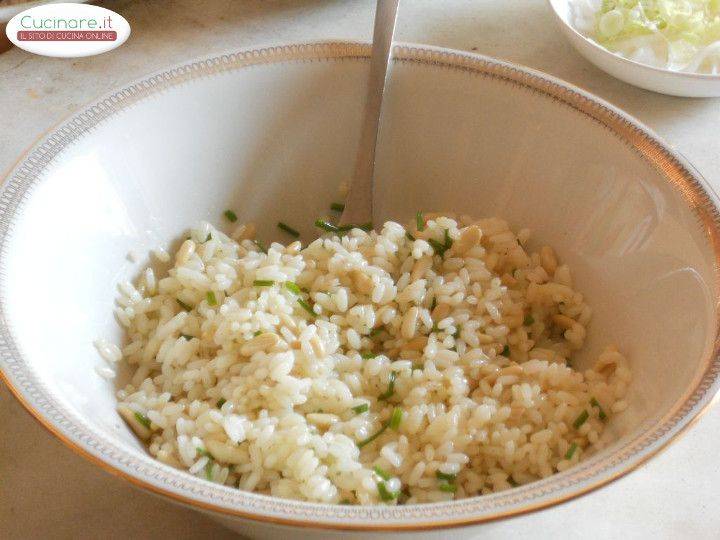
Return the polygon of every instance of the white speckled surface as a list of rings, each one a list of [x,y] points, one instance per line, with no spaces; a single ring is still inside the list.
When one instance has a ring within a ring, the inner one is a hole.
[[[37,57],[16,49],[0,55],[0,171],[4,174],[36,137],[85,102],[129,80],[186,59],[251,45],[328,38],[370,39],[374,0],[204,0],[106,0],[101,4],[127,17],[134,32],[123,48],[100,56],[74,60]],[[229,538],[234,535],[205,517],[131,488],[128,484],[105,473],[74,454],[50,436],[20,407],[4,387],[0,389],[0,537],[9,539],[46,538]],[[586,88],[641,119],[683,153],[715,187],[720,189],[720,100],[672,98],[642,91],[610,78],[580,58],[556,30],[548,6],[541,0],[403,0],[398,26],[398,39],[480,52],[536,68]],[[639,470],[597,492],[552,509],[485,526],[482,538],[676,538],[711,539],[720,536],[720,465],[717,457],[720,438],[720,408],[711,409],[683,438]]]

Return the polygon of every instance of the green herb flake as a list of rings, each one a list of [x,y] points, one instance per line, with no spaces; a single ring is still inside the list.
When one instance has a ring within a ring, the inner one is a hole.
[[[389,422],[389,427],[397,432],[402,421],[403,415],[403,409],[396,407],[393,411],[392,415]]]
[[[205,467],[205,471],[206,479],[208,480],[212,480],[212,474],[213,462],[214,461],[210,460],[206,463]]]
[[[134,412],[134,416],[137,421],[141,424],[148,429],[151,429],[151,420],[144,414],[140,412]]]
[[[433,296],[432,301],[430,307],[430,312],[434,311],[437,305],[437,297],[435,296]]]
[[[345,205],[342,203],[336,203],[338,202],[330,204],[330,210],[341,213],[345,210]]]
[[[368,335],[370,337],[374,337],[381,333],[384,329],[384,326],[380,326],[378,327],[373,329]]]
[[[460,335],[462,328],[459,324],[456,330],[452,335],[454,339],[458,339],[460,336]]]
[[[500,353],[502,356],[509,357],[510,353],[510,350],[509,345],[506,344],[503,349],[501,353]]]
[[[533,324],[534,324],[535,320],[533,316],[529,314],[527,315],[526,315],[523,321],[523,325],[525,326],[529,326]]]
[[[435,474],[435,475],[438,480],[442,480],[450,483],[454,483],[457,477],[457,475],[456,474],[452,474],[444,473],[438,470],[437,470]]]
[[[260,336],[258,335],[262,334],[262,330],[258,330],[254,332],[253,335],[255,337]]]
[[[178,304],[182,309],[186,311],[190,311],[193,309],[192,306],[189,305],[185,303],[179,299],[176,299],[176,300]]]
[[[357,225],[356,227],[366,232],[368,232],[372,231],[373,227],[373,223],[371,222],[368,222]]]
[[[572,444],[569,448],[564,457],[565,457],[566,460],[571,460],[574,454],[578,447],[577,443],[572,443]]]
[[[437,488],[441,491],[449,493],[456,493],[458,487],[454,484],[449,483],[445,482],[440,482]]]
[[[317,315],[314,311],[310,304],[304,300],[298,297],[297,301],[300,306],[309,314],[313,317],[316,317]]]
[[[371,359],[376,357],[378,355],[377,354],[371,351],[369,351],[367,352],[361,353],[361,358],[364,359]]]
[[[432,238],[428,239],[428,241],[429,245],[430,244],[434,251],[436,255],[438,255],[442,257],[444,255],[445,249],[444,245],[442,244],[438,241]]]
[[[271,286],[275,284],[275,280],[254,280],[253,282],[253,286],[260,287],[267,287]]]
[[[377,398],[380,400],[386,400],[391,397],[394,393],[394,388],[395,382],[397,375],[395,371],[392,371],[389,376],[388,387],[386,391]]]
[[[321,219],[319,219],[314,222],[315,227],[319,228],[327,232],[332,232],[337,233],[342,232],[341,228],[333,224]]]
[[[580,414],[575,420],[573,424],[574,429],[579,429],[587,420],[589,418],[589,414],[587,410],[583,410]]]
[[[235,212],[231,210],[225,210],[224,215],[229,221],[235,223],[238,219],[238,218]]]
[[[222,406],[228,401],[224,398],[220,398],[217,402],[217,408],[222,408]]]
[[[209,451],[200,447],[196,447],[196,452],[197,450],[198,455],[210,458],[211,459],[213,459],[212,453],[211,455]]]
[[[206,242],[210,241],[212,238],[212,237],[211,233],[208,233],[208,234],[205,241]]]
[[[353,504],[350,500],[346,499],[342,499],[339,503],[341,505],[351,505]]]
[[[386,431],[388,427],[388,423],[385,423],[376,433],[365,439],[357,443],[358,448],[361,449],[368,444],[372,442],[376,439]]]
[[[302,294],[302,292],[299,286],[295,283],[290,281],[286,281],[284,284],[285,288],[294,294],[298,296]]]
[[[445,250],[447,250],[451,248],[453,244],[453,241],[449,234],[449,230],[448,229],[444,229],[444,246]]]
[[[607,419],[607,415],[600,404],[595,397],[591,397],[590,404],[598,409],[598,413],[600,421],[601,420],[605,420]]]
[[[260,251],[263,253],[267,254],[267,249],[263,243],[259,240],[253,240],[253,242],[259,250]]]
[[[381,478],[383,480],[388,480],[392,477],[389,473],[378,466],[373,466],[373,470],[377,476]]]
[[[354,407],[352,407],[353,413],[354,411],[357,416],[357,414],[361,414],[368,411],[369,409],[369,404],[365,403]]]
[[[425,221],[422,213],[418,211],[416,214],[416,227],[418,231],[424,231],[425,227]]]
[[[400,492],[391,492],[386,488],[385,482],[377,482],[377,486],[378,490],[381,500],[386,502],[394,500],[399,496]]]
[[[282,222],[278,222],[277,227],[292,236],[296,238],[297,238],[301,235],[300,234],[297,230]]]
[[[188,341],[194,338],[195,337],[187,334],[180,334],[181,337]]]
[[[206,294],[206,299],[209,305],[212,306],[217,306],[218,304],[217,298],[214,291],[207,291]]]

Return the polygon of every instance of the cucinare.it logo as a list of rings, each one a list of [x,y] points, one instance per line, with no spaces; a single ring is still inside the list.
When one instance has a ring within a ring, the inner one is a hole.
[[[74,3],[57,3],[38,6],[19,13],[9,21],[6,30],[7,37],[18,47],[35,54],[56,57],[80,57],[98,54],[117,48],[127,40],[130,34],[130,27],[126,19],[112,11],[101,7]]]

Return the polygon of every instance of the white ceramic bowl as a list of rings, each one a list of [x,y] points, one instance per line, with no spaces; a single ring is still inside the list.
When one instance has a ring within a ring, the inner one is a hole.
[[[559,26],[570,42],[579,53],[596,66],[611,75],[630,84],[649,90],[665,94],[684,97],[715,97],[720,96],[720,76],[708,74],[677,72],[667,69],[657,68],[628,59],[609,51],[574,28],[572,24],[570,6],[571,0],[547,0],[555,15]]]
[[[718,288],[720,248],[716,199],[696,172],[647,129],[601,100],[548,76],[475,55],[417,46],[397,46],[378,156],[378,218],[409,219],[417,209],[505,216],[514,227],[531,226],[537,243],[550,243],[574,270],[577,286],[595,309],[582,369],[605,343],[614,342],[629,356],[634,373],[629,410],[613,419],[606,431],[616,442],[574,468],[541,481],[493,495],[440,504],[377,507],[331,506],[277,499],[212,484],[154,461],[115,412],[114,387],[93,371],[102,361],[91,344],[98,336],[118,341],[122,336],[112,314],[116,282],[135,275],[146,261],[131,263],[126,255],[170,245],[188,225],[207,218],[221,225],[224,208],[238,208],[241,219],[256,221],[265,240],[274,239],[278,218],[298,226],[306,239],[313,237],[312,221],[334,200],[337,184],[351,175],[369,61],[369,46],[350,43],[323,43],[246,51],[194,62],[146,78],[98,100],[43,137],[8,176],[0,192],[0,358],[6,383],[29,411],[58,438],[100,466],[148,490],[209,513],[252,536],[339,537],[353,529],[358,539],[394,535],[442,538],[442,527],[477,523],[548,506],[592,490],[636,468],[675,437],[709,404],[718,387]],[[477,534],[475,527],[454,530],[458,538]]]

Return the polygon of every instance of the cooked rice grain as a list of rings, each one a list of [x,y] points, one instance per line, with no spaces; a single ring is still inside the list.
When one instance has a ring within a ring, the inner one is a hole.
[[[121,359],[135,369],[131,382],[118,393],[119,410],[159,460],[208,480],[280,497],[331,503],[387,504],[435,502],[489,493],[542,478],[563,470],[600,448],[607,417],[623,411],[631,373],[622,354],[608,346],[592,369],[581,373],[570,366],[573,352],[583,346],[591,310],[573,288],[570,271],[547,245],[534,254],[525,250],[530,231],[523,229],[517,237],[501,219],[474,220],[433,215],[422,231],[387,222],[379,234],[356,229],[340,237],[328,234],[307,246],[272,244],[265,255],[252,240],[255,226],[237,225],[232,239],[205,222],[193,230],[173,259],[163,249],[154,252],[159,261],[176,261],[164,277],[146,271],[136,286],[123,282],[116,315],[128,332]],[[118,361],[119,348],[100,340],[97,347],[108,362]]]

